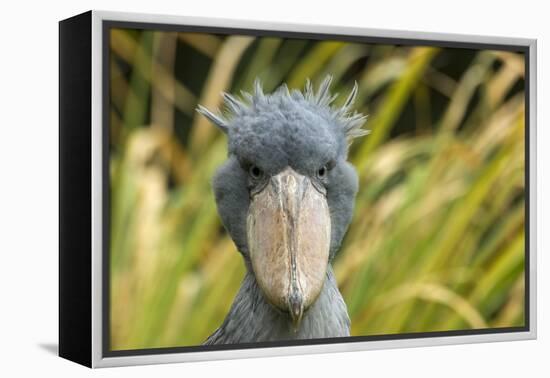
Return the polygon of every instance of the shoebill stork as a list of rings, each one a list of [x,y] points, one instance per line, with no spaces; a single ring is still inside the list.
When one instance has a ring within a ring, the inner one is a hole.
[[[243,257],[247,270],[241,287],[223,324],[206,340],[205,344],[221,344],[350,336],[350,323],[345,303],[338,289],[331,263],[340,246],[351,219],[358,185],[357,175],[351,164],[346,161],[351,139],[367,134],[361,127],[365,120],[364,115],[350,111],[358,90],[356,84],[342,107],[331,105],[336,96],[329,93],[331,79],[329,75],[315,92],[309,80],[303,91],[289,89],[284,84],[271,94],[264,94],[260,82],[256,81],[252,93],[241,92],[241,98],[224,93],[225,112],[211,112],[200,104],[197,110],[228,135],[228,159],[214,175],[213,186],[217,208],[223,224]]]

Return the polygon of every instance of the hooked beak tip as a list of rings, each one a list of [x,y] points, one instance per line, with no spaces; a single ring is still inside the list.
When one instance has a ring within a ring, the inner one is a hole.
[[[304,309],[304,305],[302,295],[298,291],[294,291],[289,297],[288,303],[289,307],[289,312],[294,326],[294,330],[297,331],[300,325],[303,315]]]

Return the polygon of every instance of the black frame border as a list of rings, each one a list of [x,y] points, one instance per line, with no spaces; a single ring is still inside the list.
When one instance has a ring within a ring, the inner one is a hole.
[[[102,42],[102,193],[103,197],[102,208],[102,315],[102,338],[101,353],[103,358],[198,352],[286,347],[378,341],[431,338],[440,337],[530,332],[530,306],[532,293],[530,286],[530,253],[531,249],[530,216],[530,115],[531,106],[530,99],[530,46],[512,44],[451,41],[423,38],[401,38],[322,33],[224,27],[170,24],[113,20],[103,20],[101,24]],[[110,229],[110,188],[109,165],[109,143],[110,121],[109,116],[110,94],[110,54],[109,33],[112,28],[139,29],[144,30],[205,33],[229,35],[243,35],[259,37],[274,37],[317,40],[334,40],[370,44],[388,44],[408,46],[429,46],[445,48],[458,48],[478,50],[495,50],[515,52],[524,54],[525,74],[525,231],[525,250],[524,269],[525,279],[524,326],[408,333],[297,340],[218,345],[206,345],[120,350],[110,349]]]
[[[92,284],[92,270],[90,264],[92,253],[91,229],[92,225],[91,210],[92,206],[91,173],[92,140],[91,136],[92,126],[91,107],[92,66],[91,62],[92,56],[91,40],[92,36],[92,12],[88,11],[59,22],[59,83],[59,130],[58,162],[59,174],[59,224],[58,277],[59,311],[58,328],[59,356],[88,367],[92,367],[92,306],[91,302]]]

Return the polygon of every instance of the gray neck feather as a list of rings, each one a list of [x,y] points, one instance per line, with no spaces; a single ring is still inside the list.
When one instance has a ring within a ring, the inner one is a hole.
[[[298,330],[294,329],[290,316],[274,307],[266,301],[252,273],[247,272],[241,287],[227,316],[221,326],[206,340],[204,345],[258,342],[303,339],[341,337],[350,336],[350,322],[345,303],[338,289],[332,270],[329,266],[325,283],[317,301],[305,312]]]

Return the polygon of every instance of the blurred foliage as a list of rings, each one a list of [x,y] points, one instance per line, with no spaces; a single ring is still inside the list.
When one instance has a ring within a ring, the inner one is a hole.
[[[360,181],[353,222],[333,266],[352,321],[352,335],[365,335],[516,326],[524,325],[524,193],[524,60],[522,54],[500,51],[484,51],[242,36],[113,29],[110,38],[110,165],[111,187],[110,288],[111,345],[113,350],[198,345],[221,324],[245,274],[241,256],[220,224],[209,180],[227,156],[226,137],[193,109],[199,103],[212,109],[221,105],[220,91],[249,90],[255,77],[262,79],[267,92],[284,82],[300,89],[308,76],[317,84],[328,72],[334,76],[333,92],[347,93],[355,81],[359,82],[358,110],[369,115],[368,127],[372,133],[353,144],[349,157],[358,170]]]

